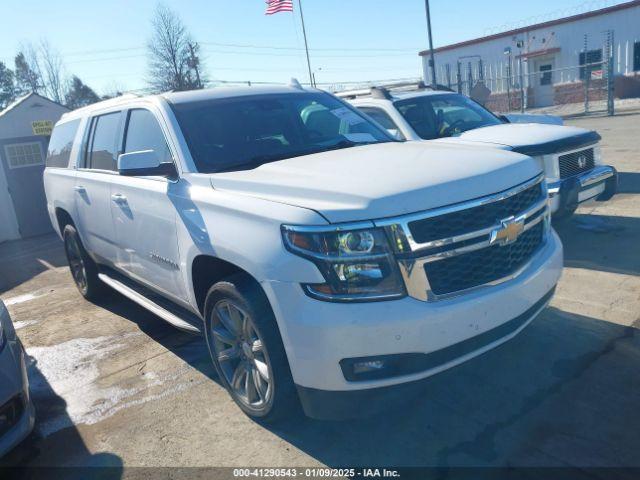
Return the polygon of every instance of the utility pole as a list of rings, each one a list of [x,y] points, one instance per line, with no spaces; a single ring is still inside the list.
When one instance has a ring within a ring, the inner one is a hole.
[[[199,46],[190,42],[189,41],[188,45],[190,53],[190,67],[195,70],[197,85],[198,88],[203,88],[200,77],[199,70],[199,61],[195,54],[195,51]]]
[[[315,87],[315,83],[314,78],[311,67],[307,38],[302,7],[301,0],[298,0],[300,14],[302,27],[305,46],[306,56],[308,69],[309,79],[311,87]]]
[[[428,36],[429,44],[430,58],[429,62],[431,69],[431,82],[433,87],[435,88],[437,83],[436,78],[436,74],[434,53],[432,35],[431,21],[430,12],[429,0],[425,0],[426,16],[427,22]]]

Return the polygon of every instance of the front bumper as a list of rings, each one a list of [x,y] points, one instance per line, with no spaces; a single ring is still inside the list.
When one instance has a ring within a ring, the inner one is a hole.
[[[598,166],[581,175],[569,178],[556,182],[548,184],[548,189],[550,201],[550,207],[552,214],[558,215],[575,210],[579,204],[591,200],[606,201],[613,197],[617,190],[618,180],[618,175],[616,169],[611,166]]]
[[[423,379],[454,366],[489,350],[512,338],[528,324],[548,301],[547,295],[556,285],[562,270],[562,244],[553,230],[547,242],[532,260],[526,271],[505,283],[449,299],[433,302],[426,302],[409,297],[398,300],[373,303],[339,304],[314,300],[305,295],[299,284],[284,282],[265,282],[263,286],[275,313],[288,357],[292,375],[307,415],[317,418],[339,418],[338,411],[361,391],[398,386],[402,392],[405,384]],[[417,353],[429,357],[425,369],[417,372],[380,379],[348,381],[340,365],[341,360],[363,357],[406,354]],[[329,402],[329,398],[341,399],[337,404]],[[504,328],[516,318],[513,328]],[[399,390],[391,389],[393,395]]]
[[[18,339],[8,341],[0,355],[0,416],[3,416],[4,421],[0,420],[0,458],[7,453],[28,436],[34,427],[35,419],[35,410],[30,398],[24,349]]]

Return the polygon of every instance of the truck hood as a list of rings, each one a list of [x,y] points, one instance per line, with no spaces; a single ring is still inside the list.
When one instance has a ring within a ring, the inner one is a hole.
[[[483,149],[416,142],[399,143],[391,142],[326,152],[273,162],[252,170],[212,174],[211,183],[215,189],[315,210],[332,223],[377,219],[425,210],[448,205],[502,191],[532,178],[542,172],[536,162],[525,156],[494,149]]]
[[[528,123],[524,124],[505,124],[485,127],[467,131],[459,136],[436,140],[437,142],[453,144],[465,144],[469,146],[469,142],[474,142],[492,145],[502,148],[508,148],[527,155],[543,155],[576,148],[600,141],[600,136],[595,132],[576,127],[555,125]]]

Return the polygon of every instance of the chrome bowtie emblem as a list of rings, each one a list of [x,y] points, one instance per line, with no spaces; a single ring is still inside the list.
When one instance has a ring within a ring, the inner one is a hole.
[[[502,246],[515,242],[524,230],[524,218],[519,218],[511,217],[501,221],[501,225],[492,231],[490,237],[490,245],[498,244]]]
[[[587,157],[584,155],[580,155],[577,159],[577,163],[579,168],[585,168],[587,164]]]

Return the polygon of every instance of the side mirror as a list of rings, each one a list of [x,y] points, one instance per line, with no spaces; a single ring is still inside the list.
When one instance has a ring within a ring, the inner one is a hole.
[[[165,163],[161,163],[158,156],[154,150],[146,150],[142,151],[132,152],[119,155],[118,160],[118,168],[120,175],[127,176],[152,176],[175,177],[177,174],[174,164],[170,162]]]
[[[499,119],[504,123],[511,123],[511,122],[507,116],[505,115],[499,115]]]

